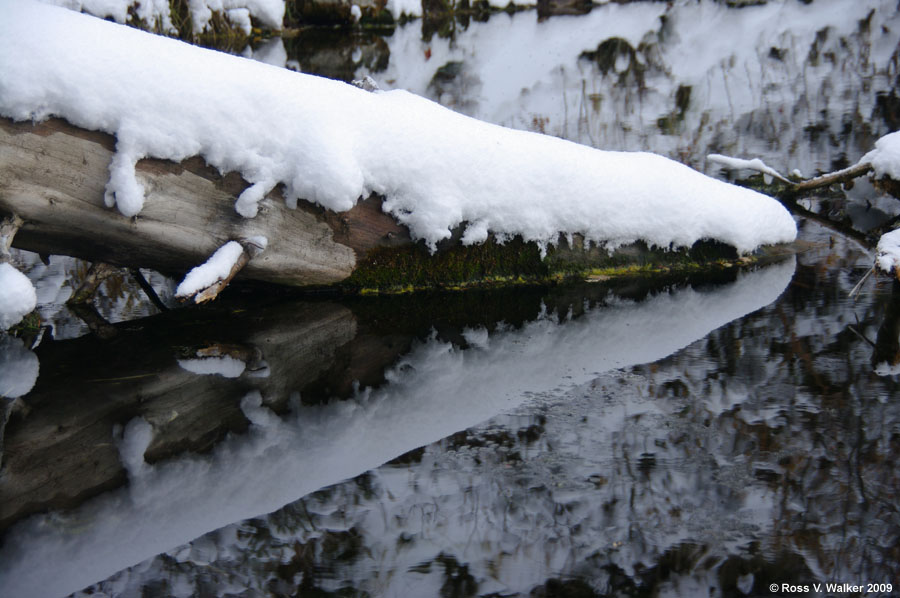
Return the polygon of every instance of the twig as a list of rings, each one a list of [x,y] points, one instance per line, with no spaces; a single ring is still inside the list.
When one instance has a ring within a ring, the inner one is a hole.
[[[197,304],[206,302],[215,299],[221,291],[225,289],[230,282],[249,261],[264,251],[267,241],[261,237],[242,239],[227,242],[217,253],[230,243],[238,243],[242,250],[236,258],[229,271],[225,276],[221,276],[213,283],[196,291],[188,290],[182,294],[176,293],[177,297],[183,301],[193,300]],[[203,268],[207,266],[208,262],[197,268]],[[185,280],[191,277],[189,273]],[[182,285],[186,284],[183,280]]]
[[[860,163],[844,169],[826,174],[793,184],[791,190],[794,192],[800,192],[807,191],[827,186],[836,183],[843,183],[864,175],[871,171],[872,167],[870,163]]]
[[[873,267],[868,270],[862,278],[854,287],[849,293],[849,297],[854,299],[855,302],[861,290],[863,284],[868,278],[871,275],[875,272],[875,268]]]

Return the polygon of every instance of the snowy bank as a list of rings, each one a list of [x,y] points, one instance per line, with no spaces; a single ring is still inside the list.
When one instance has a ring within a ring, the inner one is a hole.
[[[604,152],[543,135],[511,130],[470,119],[403,91],[368,93],[346,84],[295,73],[195,47],[50,6],[5,0],[0,5],[0,115],[22,122],[58,116],[84,129],[105,131],[117,137],[105,199],[127,217],[141,214],[146,190],[134,174],[137,161],[147,156],[180,161],[198,154],[221,172],[239,171],[252,185],[241,193],[235,205],[241,216],[253,217],[262,199],[280,183],[289,206],[304,198],[334,212],[346,211],[373,192],[386,196],[383,208],[431,248],[465,223],[464,244],[484,242],[490,231],[502,239],[517,235],[544,246],[555,243],[560,233],[581,233],[586,239],[613,247],[639,240],[661,247],[686,247],[702,239],[718,240],[747,253],[761,245],[793,241],[797,230],[788,212],[771,198],[712,179],[670,160],[647,153]],[[39,40],[29,33],[38,22],[45,33]]]

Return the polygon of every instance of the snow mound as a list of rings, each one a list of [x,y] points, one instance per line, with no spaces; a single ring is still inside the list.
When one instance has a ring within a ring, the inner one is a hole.
[[[900,130],[884,136],[877,140],[875,144],[875,148],[863,156],[859,163],[864,163],[868,162],[872,165],[876,179],[881,179],[887,177],[896,180],[900,180]]]
[[[5,330],[19,323],[23,317],[35,309],[37,298],[34,287],[28,278],[8,263],[0,263],[0,330]]]
[[[785,208],[772,198],[707,177],[681,164],[654,154],[602,151],[544,135],[513,130],[471,119],[402,90],[370,93],[344,83],[284,70],[193,46],[54,7],[28,1],[0,0],[0,115],[19,120],[39,120],[57,115],[83,128],[106,131],[117,137],[116,153],[111,164],[106,199],[127,217],[140,213],[145,193],[135,174],[135,162],[147,156],[179,161],[198,154],[222,172],[238,171],[252,184],[239,197],[235,207],[242,216],[254,217],[260,201],[279,183],[290,206],[302,198],[334,211],[346,211],[373,192],[387,197],[383,208],[432,249],[456,227],[465,224],[464,244],[484,242],[492,232],[501,240],[517,235],[545,247],[556,242],[560,234],[582,233],[587,240],[614,247],[640,240],[659,247],[684,247],[703,239],[719,240],[747,253],[760,245],[793,241],[797,226]],[[30,34],[39,26],[44,36]]]

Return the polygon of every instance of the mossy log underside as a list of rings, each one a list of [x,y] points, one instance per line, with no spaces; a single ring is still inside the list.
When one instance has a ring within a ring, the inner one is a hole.
[[[112,135],[81,129],[57,118],[38,123],[18,123],[0,117],[0,216],[15,214],[24,221],[13,242],[16,247],[44,254],[61,254],[128,267],[149,267],[177,277],[205,260],[227,241],[263,235],[269,240],[265,251],[246,265],[237,278],[301,287],[337,286],[351,292],[463,287],[481,284],[540,283],[568,277],[585,278],[734,265],[757,260],[759,256],[739,260],[732,247],[702,241],[688,251],[651,250],[639,243],[611,252],[584,244],[576,235],[571,245],[563,240],[542,258],[536,244],[516,240],[503,244],[490,241],[481,245],[462,247],[456,234],[432,256],[421,242],[413,242],[408,231],[381,210],[382,199],[372,195],[347,212],[335,213],[301,200],[297,209],[288,209],[278,188],[261,201],[259,216],[247,220],[234,212],[234,201],[248,183],[237,173],[222,175],[198,156],[179,163],[147,158],[137,163],[138,178],[146,190],[144,209],[133,219],[105,206],[103,196],[116,141]]]

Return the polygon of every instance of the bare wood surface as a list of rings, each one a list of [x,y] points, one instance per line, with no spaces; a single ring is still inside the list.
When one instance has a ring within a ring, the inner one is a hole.
[[[794,184],[793,191],[798,192],[802,192],[828,186],[837,183],[845,183],[868,173],[873,169],[870,163],[861,163],[844,169],[826,174]]]
[[[270,242],[264,255],[240,272],[247,278],[297,286],[331,284],[347,278],[356,264],[356,252],[346,244],[339,243],[321,208],[305,203],[295,210],[288,209],[277,190],[262,200],[258,217],[246,220],[234,211],[234,200],[247,185],[238,174],[221,175],[196,157],[177,164],[166,160],[144,159],[137,164],[138,179],[146,189],[144,209],[136,218],[128,218],[104,206],[103,195],[115,141],[109,134],[82,130],[56,118],[40,123],[16,123],[0,117],[0,214],[18,214],[24,222],[15,239],[14,246],[40,253],[62,254],[129,267],[146,267],[173,274],[182,273],[203,260],[229,239],[265,236]]]
[[[0,221],[0,263],[11,261],[10,249],[15,235],[23,223],[19,217],[14,214]]]

